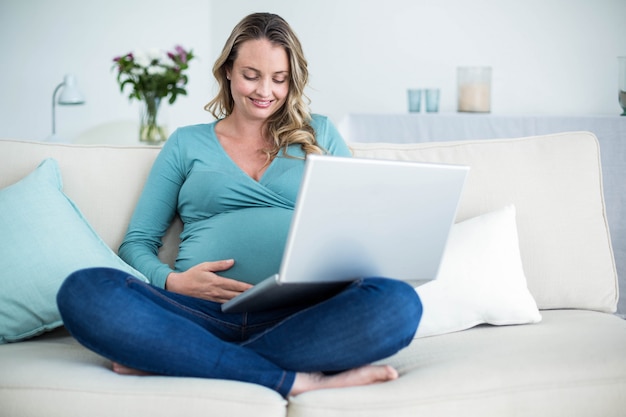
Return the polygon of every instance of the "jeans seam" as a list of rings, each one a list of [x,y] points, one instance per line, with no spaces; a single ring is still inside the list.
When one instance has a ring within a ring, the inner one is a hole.
[[[275,386],[275,391],[279,392],[283,391],[281,389],[283,386],[285,382],[287,375],[287,371],[283,371],[280,379],[276,385]],[[288,393],[287,393],[283,396],[286,397]]]
[[[245,340],[245,335],[247,331],[247,325],[248,317],[248,313],[243,313],[242,316],[242,322],[240,328],[240,340]]]

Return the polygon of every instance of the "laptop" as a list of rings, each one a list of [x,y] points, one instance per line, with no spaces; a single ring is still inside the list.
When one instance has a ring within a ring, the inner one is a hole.
[[[383,277],[409,281],[416,286],[436,278],[450,230],[453,225],[469,166],[423,163],[405,161],[310,155],[306,159],[304,173],[279,271],[222,305],[222,312],[233,313],[261,311],[316,303],[335,294],[355,280],[364,277]]]

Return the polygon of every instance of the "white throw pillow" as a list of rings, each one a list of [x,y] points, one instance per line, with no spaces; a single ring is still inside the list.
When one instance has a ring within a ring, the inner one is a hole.
[[[502,209],[492,212],[455,224],[452,228],[437,279],[416,288],[424,307],[422,319],[415,337],[424,337],[464,330],[480,324],[504,325],[534,323],[541,321],[541,317],[535,301],[528,289],[521,261],[514,206],[510,205]]]

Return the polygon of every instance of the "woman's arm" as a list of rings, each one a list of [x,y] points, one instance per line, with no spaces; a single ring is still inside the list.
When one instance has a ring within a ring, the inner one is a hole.
[[[122,259],[145,275],[153,285],[164,288],[167,277],[172,271],[169,266],[161,262],[158,256],[158,251],[162,244],[161,240],[170,224],[177,210],[178,194],[185,178],[185,167],[180,154],[178,132],[176,130],[165,144],[154,163],[132,217],[125,237],[119,249],[119,254]]]

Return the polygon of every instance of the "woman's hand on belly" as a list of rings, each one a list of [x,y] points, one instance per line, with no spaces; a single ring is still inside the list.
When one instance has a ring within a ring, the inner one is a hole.
[[[219,276],[214,272],[225,271],[233,266],[235,260],[220,260],[222,261],[205,262],[188,269],[187,271],[179,273],[173,272],[168,275],[166,282],[165,288],[170,291],[194,297],[216,302],[223,303],[233,298],[248,289],[253,285],[243,282]]]

